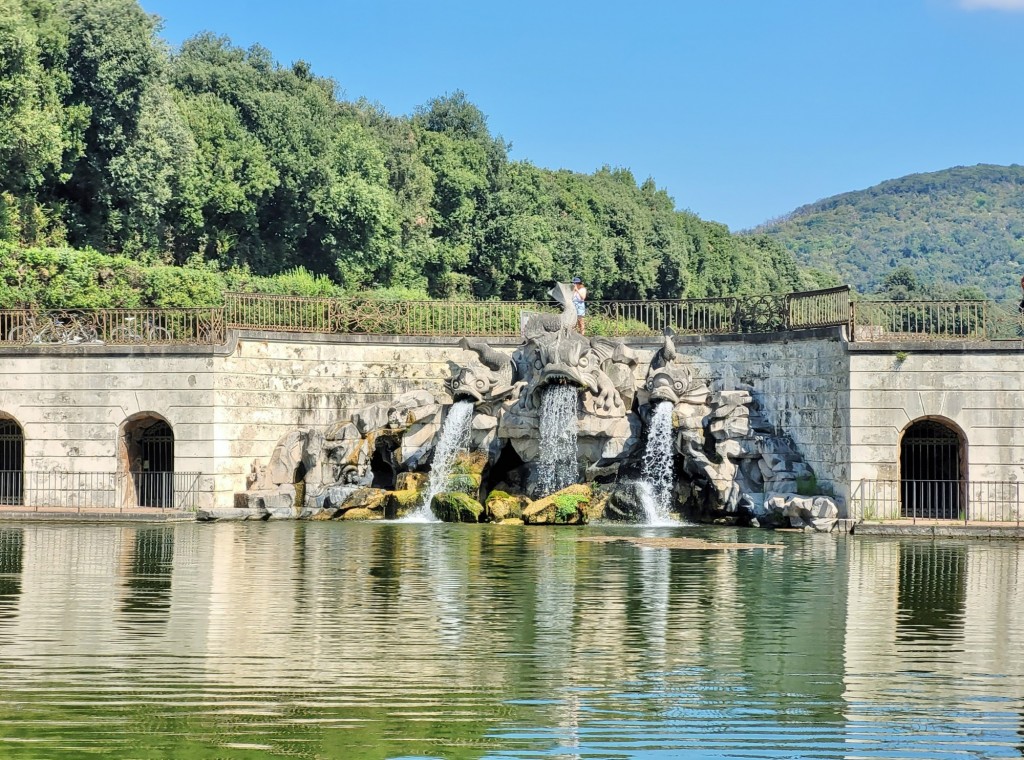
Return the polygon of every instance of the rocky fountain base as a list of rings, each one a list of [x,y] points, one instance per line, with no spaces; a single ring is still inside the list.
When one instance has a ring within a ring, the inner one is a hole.
[[[282,438],[266,466],[254,466],[248,490],[239,496],[235,509],[202,512],[199,519],[247,519],[436,520],[509,524],[580,524],[600,519],[642,522],[675,514],[696,521],[831,530],[839,515],[834,499],[815,492],[816,477],[789,437],[771,425],[751,386],[711,390],[707,379],[696,377],[668,334],[641,382],[636,374],[638,355],[619,340],[584,337],[572,331],[576,316],[566,286],[560,284],[552,292],[565,306],[562,315],[536,315],[525,322],[525,341],[510,357],[478,341],[463,339],[462,345],[476,360],[458,367],[440,397],[422,389],[367,406],[325,430],[298,428]],[[648,441],[652,425],[658,441]]]

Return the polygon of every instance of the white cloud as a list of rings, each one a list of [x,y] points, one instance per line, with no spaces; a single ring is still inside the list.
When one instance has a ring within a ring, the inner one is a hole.
[[[1024,12],[1024,0],[959,0],[960,7],[967,10],[982,10],[984,9],[1006,11],[1017,11]]]

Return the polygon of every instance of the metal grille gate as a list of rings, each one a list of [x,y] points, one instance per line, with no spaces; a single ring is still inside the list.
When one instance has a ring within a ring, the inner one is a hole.
[[[173,433],[166,422],[159,421],[144,432],[139,441],[142,463],[141,472],[133,473],[136,483],[139,506],[166,507],[173,507],[174,441]]]
[[[12,419],[0,419],[0,505],[21,505],[23,501],[24,436],[21,427]]]
[[[901,512],[904,517],[939,519],[959,519],[963,517],[964,491],[961,473],[961,449],[959,436],[955,431],[938,422],[926,420],[914,423],[905,433],[901,445],[900,459],[901,471]]]

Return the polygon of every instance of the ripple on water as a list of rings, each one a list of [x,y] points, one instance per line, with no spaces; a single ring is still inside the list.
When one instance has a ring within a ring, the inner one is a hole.
[[[697,528],[645,530],[617,526],[546,530],[481,526],[286,523],[158,526],[11,526],[0,533],[0,755],[21,758],[114,754],[138,756],[437,757],[869,757],[930,758],[1011,756],[1024,743],[1024,630],[1020,547],[1011,543],[924,543]],[[676,536],[720,544],[716,551],[695,550]],[[774,548],[723,548],[723,544],[760,544]]]

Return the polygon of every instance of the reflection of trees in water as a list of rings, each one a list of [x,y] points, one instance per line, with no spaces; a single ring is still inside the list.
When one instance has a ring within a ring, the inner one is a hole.
[[[126,622],[149,624],[166,622],[169,610],[174,551],[174,528],[169,526],[135,529],[123,583],[125,593],[121,601],[120,610]]]
[[[19,597],[21,593],[21,575],[23,567],[23,529],[0,529],[0,620],[15,616]]]
[[[897,631],[897,640],[905,642],[951,640],[949,633],[962,631],[966,603],[967,559],[966,547],[927,541],[906,541],[900,543]]]

